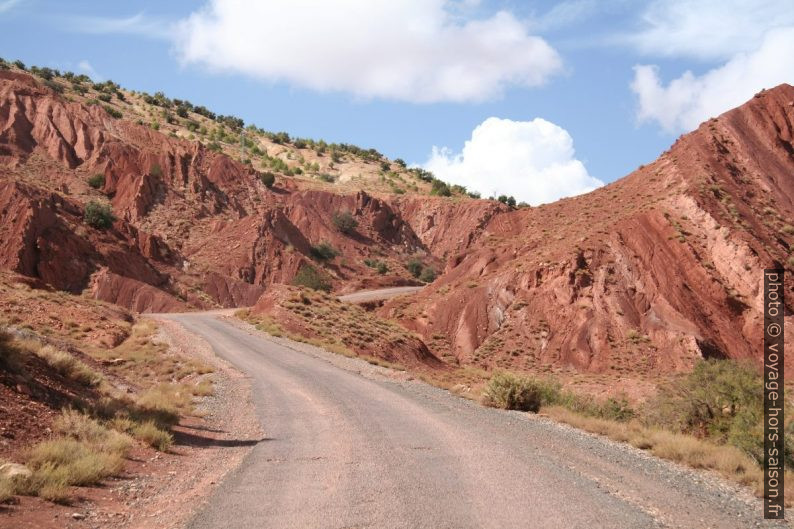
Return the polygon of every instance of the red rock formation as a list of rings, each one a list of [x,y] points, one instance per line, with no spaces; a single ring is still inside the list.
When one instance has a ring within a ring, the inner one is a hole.
[[[655,162],[593,193],[544,206],[492,216],[465,254],[452,261],[446,274],[411,300],[397,300],[385,305],[382,314],[401,317],[403,323],[427,336],[446,335],[460,362],[523,369],[545,369],[551,366],[571,366],[584,371],[649,374],[687,369],[697,357],[762,358],[762,268],[778,266],[794,269],[791,251],[794,241],[794,155],[792,135],[794,88],[785,85],[760,94],[742,107],[710,121],[680,140]],[[792,317],[786,317],[787,343],[792,343]],[[789,281],[789,308],[794,298]]]
[[[289,282],[307,262],[324,269],[337,292],[413,281],[402,265],[416,253],[434,267],[446,263],[445,274],[412,300],[394,300],[381,309],[466,364],[542,370],[566,366],[592,372],[651,373],[686,370],[697,357],[715,356],[760,358],[761,268],[777,265],[792,270],[791,248],[794,243],[794,88],[785,85],[760,94],[745,105],[708,122],[680,140],[658,160],[623,179],[589,194],[540,207],[511,211],[496,202],[411,196],[372,196],[362,192],[334,193],[300,188],[301,183],[280,177],[275,189],[265,188],[252,168],[187,140],[169,137],[132,122],[114,119],[99,105],[85,106],[62,98],[26,75],[0,70],[0,266],[74,293],[88,289],[97,297],[140,311],[248,305],[273,284]],[[82,223],[85,202],[110,199],[118,219],[111,230],[98,231]],[[351,211],[360,224],[353,234],[341,234],[331,220],[340,211]],[[327,242],[342,253],[337,259],[319,264],[311,247]],[[363,262],[374,257],[388,264],[389,272],[382,276]],[[106,177],[102,190],[90,189],[86,178],[99,172]],[[789,342],[794,333],[787,318]]]
[[[343,194],[298,189],[291,181],[283,181],[277,189],[267,190],[251,167],[204,148],[200,143],[165,136],[144,126],[110,117],[100,105],[86,106],[63,99],[28,75],[0,70],[0,194],[3,248],[0,252],[0,266],[41,279],[52,285],[75,293],[89,287],[98,297],[142,310],[166,309],[172,304],[153,300],[179,298],[192,307],[233,306],[252,302],[267,284],[290,282],[302,265],[312,260],[312,246],[326,242],[342,252],[344,258],[326,265],[335,287],[343,290],[378,284],[402,284],[413,281],[402,265],[414,252],[429,253],[422,242],[387,201],[363,193]],[[110,199],[117,219],[112,230],[98,231],[84,225],[81,218],[86,201]],[[340,234],[331,220],[339,211],[352,211],[360,223],[354,234]],[[374,253],[389,260],[392,270],[386,278],[364,264],[364,260]],[[145,284],[162,292],[155,296],[148,287],[143,297],[132,295],[128,287],[120,288],[121,277],[133,280],[129,285]],[[88,285],[93,273],[106,267],[115,277],[106,285]],[[87,185],[88,176],[103,174],[105,183],[98,192]],[[425,260],[437,263],[431,254]]]

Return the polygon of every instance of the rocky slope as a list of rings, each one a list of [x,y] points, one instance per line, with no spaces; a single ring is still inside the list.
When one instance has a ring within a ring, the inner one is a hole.
[[[656,375],[688,369],[697,358],[751,358],[757,361],[762,357],[762,269],[784,266],[790,274],[794,269],[794,87],[785,85],[761,93],[742,107],[707,122],[679,140],[655,162],[614,183],[589,194],[535,208],[494,215],[464,252],[449,261],[442,277],[412,298],[391,301],[381,311],[428,338],[443,334],[459,363],[545,372],[571,366],[578,371],[620,375]],[[786,317],[787,345],[794,343],[794,319]],[[794,282],[788,280],[788,311],[794,299]]]
[[[344,193],[303,186],[297,179],[281,177],[271,189],[262,182],[260,172],[198,142],[169,136],[143,125],[115,118],[103,107],[69,100],[28,74],[7,70],[0,72],[0,236],[0,267],[40,279],[51,286],[74,293],[89,290],[95,297],[138,311],[163,311],[252,305],[269,283],[289,283],[302,268],[316,269],[329,285],[340,291],[383,285],[416,283],[403,264],[418,257],[427,265],[438,267],[440,257],[455,245],[435,219],[448,224],[453,199],[388,195],[377,197],[361,191]],[[86,203],[109,201],[117,220],[110,229],[94,229],[82,220]],[[349,233],[341,233],[334,223],[334,215],[350,211],[359,226]],[[481,211],[472,218],[484,217],[499,209],[489,201],[465,201],[467,211]],[[342,257],[318,256],[316,249],[324,244]],[[385,270],[371,264],[384,262]]]
[[[701,357],[760,358],[761,270],[774,265],[793,269],[794,219],[794,88],[786,85],[762,93],[742,107],[710,121],[681,139],[655,162],[596,192],[536,208],[512,209],[493,201],[426,195],[415,179],[416,192],[385,192],[372,182],[417,177],[382,157],[336,153],[328,168],[353,163],[367,165],[368,183],[339,176],[331,184],[292,170],[307,163],[308,147],[252,130],[256,148],[266,152],[253,163],[241,163],[229,157],[228,132],[186,134],[179,119],[165,121],[161,131],[135,116],[155,116],[145,95],[114,90],[110,106],[95,102],[107,87],[92,87],[85,93],[63,92],[63,85],[14,70],[0,70],[0,266],[70,293],[83,293],[137,311],[175,311],[196,308],[252,306],[270,286],[307,278],[340,294],[364,288],[419,283],[405,265],[412,261],[444,273],[420,294],[391,301],[379,311],[423,337],[431,355],[454,364],[545,372],[562,370],[639,378],[685,370]],[[84,222],[85,205],[91,201],[109,201],[117,219],[109,229],[95,229]],[[273,164],[273,149],[283,149],[285,167],[270,188],[260,178]],[[349,211],[358,226],[344,233],[334,217]],[[190,110],[184,120],[210,125],[206,117]],[[170,113],[162,97],[157,108]],[[789,343],[794,332],[787,317]]]

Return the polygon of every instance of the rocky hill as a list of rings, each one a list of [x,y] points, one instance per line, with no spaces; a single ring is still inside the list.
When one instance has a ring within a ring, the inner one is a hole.
[[[298,274],[340,291],[383,285],[417,283],[404,264],[417,260],[424,268],[437,268],[445,253],[465,245],[480,224],[504,207],[487,201],[408,194],[372,194],[346,186],[333,190],[280,174],[271,186],[265,173],[194,140],[185,139],[113,116],[113,109],[72,100],[27,73],[0,70],[0,240],[0,266],[39,279],[59,289],[75,293],[89,290],[93,296],[138,311],[167,311],[220,306],[228,307],[252,305],[268,284],[292,282]],[[87,225],[83,216],[90,202],[111,204],[115,221],[108,227]],[[453,239],[446,230],[458,211],[465,213],[470,230]],[[335,218],[349,215],[350,226],[341,226]]]
[[[782,267],[794,272],[794,87],[784,85],[761,93],[741,107],[709,121],[690,134],[682,137],[659,159],[624,178],[591,193],[536,208],[502,213],[491,218],[467,250],[448,260],[443,276],[410,300],[395,300],[382,309],[382,315],[395,317],[427,338],[446,336],[453,354],[461,364],[545,372],[572,366],[577,371],[651,378],[669,372],[687,370],[699,358],[751,358],[757,361],[762,357],[762,269]],[[794,330],[790,314],[786,317],[787,344],[791,347]],[[794,298],[794,282],[789,281],[786,294],[789,312]]]
[[[293,283],[340,293],[381,286],[432,283],[417,295],[396,299],[379,309],[379,317],[395,319],[422,337],[431,354],[454,365],[547,372],[563,370],[644,379],[651,375],[686,370],[700,357],[761,358],[761,269],[776,265],[794,271],[794,88],[786,85],[761,93],[745,105],[708,122],[682,139],[653,163],[595,192],[536,208],[511,208],[492,200],[478,200],[373,151],[275,135],[183,101],[125,91],[111,83],[93,84],[77,77],[36,70],[36,76],[9,67],[0,74],[0,267],[74,294],[80,293],[136,311],[162,311],[254,305],[270,284]],[[110,204],[113,218],[91,219],[86,210]],[[788,316],[787,336],[794,336]]]

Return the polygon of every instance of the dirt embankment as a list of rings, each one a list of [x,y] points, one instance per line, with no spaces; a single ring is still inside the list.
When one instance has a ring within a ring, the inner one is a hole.
[[[253,414],[249,386],[243,376],[218,359],[204,343],[172,323],[162,322],[158,333],[150,323],[117,306],[45,288],[23,276],[0,271],[0,344],[0,463],[24,464],[33,473],[29,482],[7,481],[6,466],[0,473],[0,527],[40,529],[70,527],[153,528],[181,526],[217,482],[263,437]],[[81,450],[94,450],[84,435],[98,429],[103,436],[125,436],[122,464],[95,477],[78,477],[64,466],[67,486],[38,467],[35,458],[50,457],[44,447],[78,442]],[[169,424],[172,412],[178,421],[170,430],[154,432],[143,417],[160,417]],[[91,430],[63,423],[65,409],[79,410]],[[43,480],[50,488],[41,488],[37,480]],[[9,498],[8,483],[16,483]]]

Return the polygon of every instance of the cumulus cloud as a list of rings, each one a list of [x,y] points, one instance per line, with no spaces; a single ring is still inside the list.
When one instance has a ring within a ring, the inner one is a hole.
[[[540,118],[529,121],[516,121],[491,117],[476,127],[460,153],[453,153],[450,149],[433,147],[432,154],[423,167],[432,172],[439,178],[445,181],[466,186],[469,190],[476,190],[485,196],[506,194],[533,205],[551,202],[560,198],[584,193],[603,185],[603,182],[589,175],[583,163],[575,157],[573,139],[567,131],[555,124]]]
[[[342,91],[366,98],[380,98],[413,102],[480,101],[497,97],[509,86],[535,86],[543,83],[562,68],[560,56],[546,41],[529,33],[524,23],[507,11],[500,11],[486,18],[470,19],[460,7],[478,5],[478,1],[424,0],[338,0],[334,2],[319,2],[311,0],[269,0],[258,2],[239,0],[211,0],[208,4],[176,25],[176,49],[183,62],[202,64],[214,70],[239,72],[270,81],[282,81],[318,91]]]
[[[656,121],[667,131],[672,133],[692,130],[705,120],[744,103],[763,88],[770,88],[782,83],[794,83],[794,27],[770,30],[763,38],[758,48],[751,52],[741,52],[722,65],[698,76],[689,71],[665,85],[660,78],[658,67],[651,65],[635,66],[635,75],[630,87],[638,98],[638,117],[640,121]]]
[[[625,36],[624,40],[633,45],[642,53],[672,57],[687,57],[708,60],[726,60],[741,52],[749,53],[757,49],[769,30],[794,26],[794,2],[775,0],[699,0],[695,2],[688,0],[656,0],[651,2],[641,15],[642,23],[637,31]]]

